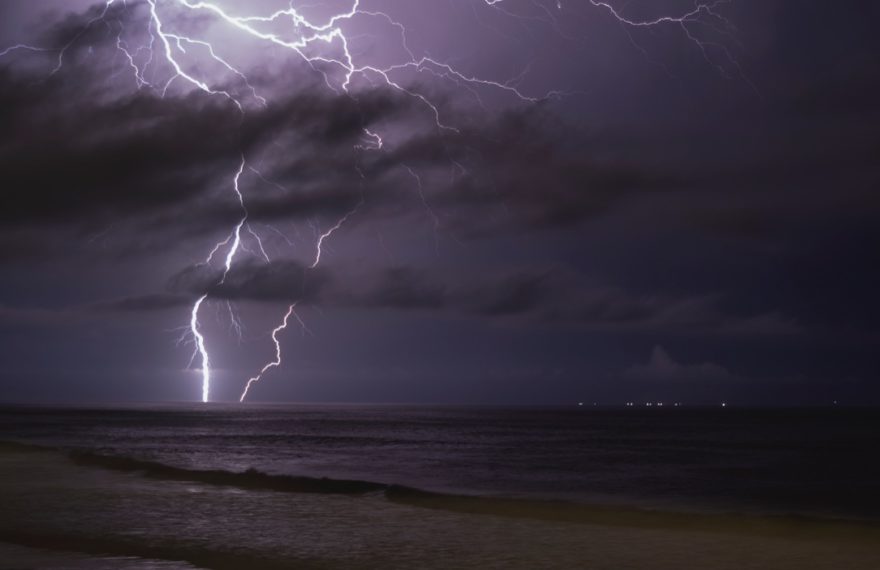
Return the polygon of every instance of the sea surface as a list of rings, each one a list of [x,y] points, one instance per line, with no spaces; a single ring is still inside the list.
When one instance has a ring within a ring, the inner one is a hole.
[[[374,406],[166,406],[115,409],[0,407],[0,568],[861,568],[880,569],[880,411],[872,409],[598,408],[517,408]]]

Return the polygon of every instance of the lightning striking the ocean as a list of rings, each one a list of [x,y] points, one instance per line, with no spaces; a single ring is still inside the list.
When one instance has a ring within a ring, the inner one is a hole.
[[[272,331],[271,336],[275,346],[275,359],[264,366],[257,375],[248,380],[242,393],[239,399],[240,403],[244,401],[252,384],[259,382],[264,374],[270,369],[281,365],[282,361],[281,356],[281,348],[280,343],[277,337],[278,333],[286,329],[290,317],[294,312],[296,303],[289,305],[287,312],[283,318],[282,323]]]
[[[205,343],[205,339],[200,330],[198,319],[198,313],[201,306],[207,297],[207,294],[203,294],[194,304],[191,313],[190,327],[196,344],[196,348],[201,357],[202,391],[202,402],[209,402],[211,377],[210,360]]]
[[[416,55],[407,41],[407,27],[386,12],[363,8],[364,0],[352,0],[346,9],[315,22],[303,12],[312,6],[295,7],[292,0],[285,8],[266,13],[233,13],[226,3],[197,0],[106,0],[77,34],[59,48],[18,44],[0,50],[0,58],[23,52],[54,55],[53,75],[65,66],[65,54],[99,22],[116,29],[115,47],[130,71],[136,88],[165,98],[175,84],[185,84],[190,89],[227,100],[244,116],[254,107],[265,108],[269,102],[246,72],[222,55],[222,47],[203,37],[194,37],[174,18],[185,14],[197,19],[212,19],[252,41],[289,52],[312,69],[331,92],[356,99],[353,86],[355,78],[396,91],[422,106],[439,130],[458,132],[458,126],[446,122],[440,105],[432,97],[405,85],[401,76],[407,72],[426,74],[469,92],[481,106],[485,105],[478,91],[488,89],[528,105],[563,93],[556,91],[533,95],[517,87],[528,69],[507,81],[476,76],[428,55]],[[727,35],[733,27],[718,11],[728,0],[697,2],[685,13],[642,20],[625,17],[623,3],[584,0],[589,5],[601,11],[626,28],[678,26],[712,64],[708,49],[720,47],[731,65],[737,63],[723,47],[704,40],[694,33],[694,28],[705,25]],[[224,239],[216,243],[200,265],[210,267],[216,257],[223,255],[222,270],[214,285],[224,285],[239,255],[249,252],[268,263],[271,259],[258,232],[252,227],[241,184],[245,168],[267,182],[243,155],[231,182],[241,214]],[[350,48],[353,37],[345,27],[359,19],[383,22],[391,28],[405,58],[383,66],[361,62],[362,56]],[[201,401],[210,402],[213,374],[207,339],[200,318],[200,310],[212,298],[207,291],[197,297],[191,308],[188,333],[195,348],[190,362],[200,361]],[[277,335],[286,328],[291,316],[299,317],[290,303],[280,325],[271,332],[276,356],[247,381],[239,399],[244,402],[251,388],[271,369],[282,366],[282,347]],[[314,256],[307,268],[318,268],[327,241],[357,214],[365,201],[362,193],[361,201],[326,229],[316,233]],[[128,30],[122,16],[144,6],[146,13],[143,44],[135,45],[124,37]],[[426,200],[422,177],[411,167],[403,165],[416,184],[419,200],[433,221],[435,233],[441,229],[440,219]],[[381,132],[363,127],[362,142],[354,147],[362,151],[380,151],[386,146]],[[532,2],[558,30],[557,13],[563,12],[563,1],[544,3],[536,0]],[[524,18],[506,7],[512,0],[469,0],[506,16]],[[240,89],[220,78],[208,78],[203,62],[213,64],[239,81]],[[226,300],[232,328],[241,339],[241,326],[232,303]],[[281,234],[288,244],[292,243],[280,230],[266,225],[271,231]],[[249,3],[238,2],[235,10],[246,10]]]

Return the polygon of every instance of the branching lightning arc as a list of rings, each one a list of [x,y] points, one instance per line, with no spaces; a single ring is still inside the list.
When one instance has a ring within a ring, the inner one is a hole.
[[[529,104],[561,93],[557,90],[537,95],[526,93],[516,86],[522,76],[505,81],[475,76],[427,55],[416,55],[407,42],[407,27],[386,12],[364,9],[364,0],[352,0],[348,8],[317,22],[305,15],[306,6],[295,8],[293,0],[283,9],[263,14],[233,14],[224,3],[201,0],[106,0],[78,33],[63,46],[41,46],[18,44],[0,50],[0,59],[19,53],[52,55],[52,75],[63,68],[68,50],[84,37],[86,31],[102,22],[119,31],[114,45],[130,71],[137,88],[164,98],[175,82],[185,83],[188,89],[228,100],[244,115],[250,107],[268,104],[246,73],[221,55],[222,49],[207,39],[185,34],[173,17],[187,13],[221,23],[250,40],[286,50],[312,68],[330,91],[351,96],[352,79],[359,77],[412,98],[432,117],[437,130],[458,131],[455,125],[445,123],[439,105],[422,93],[405,86],[399,76],[406,71],[427,74],[475,94],[477,88],[495,90]],[[641,20],[624,16],[624,2],[576,0],[588,4],[625,28],[678,26],[713,65],[707,48],[717,47],[736,70],[736,62],[721,45],[705,41],[693,31],[699,27],[710,27],[722,34],[729,34],[733,26],[719,13],[719,7],[731,0],[696,1],[691,9],[683,13]],[[257,168],[243,156],[230,182],[242,214],[223,240],[215,244],[202,263],[209,267],[216,257],[224,255],[218,284],[224,284],[240,252],[251,251],[269,263],[269,257],[258,232],[251,224],[240,180],[246,168],[265,180]],[[358,19],[376,19],[388,25],[407,58],[384,66],[361,63],[351,48],[346,25]],[[193,302],[186,334],[194,346],[190,365],[199,360],[203,403],[211,399],[212,368],[208,345],[200,320],[200,312],[211,299],[206,291]],[[468,0],[508,17],[548,22],[559,28],[557,14],[563,11],[563,0],[530,0],[543,16],[524,16],[508,8],[515,0]],[[282,366],[282,349],[278,335],[287,328],[291,315],[305,326],[291,303],[278,326],[271,333],[276,356],[246,382],[239,401],[245,401],[251,387],[271,369]],[[240,93],[206,77],[201,66],[185,62],[196,54],[236,76],[244,87]],[[324,244],[354,216],[363,204],[363,200],[322,232],[317,232],[310,269],[321,264]],[[144,8],[147,14],[142,44],[135,46],[125,36],[121,16],[126,11]],[[421,202],[433,220],[435,230],[441,229],[441,221],[426,201],[420,175],[407,165],[400,166],[415,181]],[[381,133],[363,128],[363,143],[356,147],[364,151],[382,151],[384,143]],[[232,303],[226,302],[232,329],[241,335],[241,326]],[[342,78],[334,82],[328,69],[336,69]],[[238,2],[235,9],[244,10],[249,3]],[[284,25],[287,36],[276,31]],[[161,65],[165,71],[164,76],[156,70]]]

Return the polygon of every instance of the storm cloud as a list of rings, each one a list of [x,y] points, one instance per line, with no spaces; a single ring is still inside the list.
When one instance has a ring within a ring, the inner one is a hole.
[[[545,399],[573,397],[582,387],[619,394],[618,380],[644,383],[664,375],[799,379],[830,394],[845,376],[866,399],[880,397],[876,384],[880,272],[877,268],[880,92],[880,52],[869,9],[847,4],[833,11],[788,0],[724,3],[718,8],[732,27],[694,29],[703,49],[677,26],[647,30],[621,26],[606,9],[509,0],[503,12],[483,2],[425,5],[371,0],[364,9],[386,11],[407,28],[406,38],[385,18],[365,14],[345,23],[354,55],[371,67],[424,56],[455,63],[460,76],[437,64],[393,72],[394,86],[374,70],[356,74],[252,41],[207,14],[187,14],[164,3],[171,31],[213,40],[227,67],[197,42],[171,44],[188,71],[211,80],[204,88],[187,82],[159,54],[148,60],[149,14],[142,3],[71,3],[37,17],[41,3],[0,8],[6,19],[0,50],[26,40],[38,48],[12,50],[0,58],[0,183],[6,203],[0,210],[0,326],[9,347],[1,363],[22,370],[54,365],[75,371],[107,357],[189,373],[175,345],[195,299],[205,296],[205,334],[224,348],[219,364],[241,376],[257,368],[266,336],[290,302],[317,333],[304,358],[343,377],[360,368],[353,346],[370,341],[377,370],[396,366],[403,345],[435,376],[460,366],[541,369],[549,364],[571,371],[564,387]],[[634,18],[676,12],[680,3],[638,1],[619,7]],[[736,388],[760,400],[756,380]],[[155,362],[142,363],[147,345],[155,347]],[[229,336],[239,316],[246,332]]]

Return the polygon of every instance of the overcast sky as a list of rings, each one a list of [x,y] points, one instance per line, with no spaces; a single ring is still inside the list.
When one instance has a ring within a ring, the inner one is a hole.
[[[362,0],[359,14],[334,22],[360,72],[350,75],[327,60],[342,58],[341,42],[316,42],[299,53],[236,28],[211,10],[189,10],[178,0],[137,1],[102,3],[21,0],[0,4],[0,49],[27,43],[0,56],[0,169],[6,206],[0,210],[0,400],[9,402],[190,401],[201,397],[202,377],[190,324],[193,303],[207,294],[197,318],[212,363],[212,400],[237,400],[245,383],[276,356],[271,334],[291,303],[297,303],[288,327],[278,334],[283,363],[269,370],[248,395],[253,401],[307,401],[535,404],[656,400],[771,404],[878,402],[878,286],[880,147],[880,39],[872,27],[880,14],[876,2],[720,1],[677,23],[695,4],[675,1],[506,0],[489,6],[484,0]],[[351,8],[351,1],[304,2],[300,14],[318,27]],[[286,2],[211,2],[232,16],[268,16]],[[280,17],[275,22],[246,21],[265,35],[296,42],[307,31]],[[237,180],[247,214],[228,272],[223,265],[244,212],[233,183]],[[161,22],[173,61],[166,54],[156,22]]]

